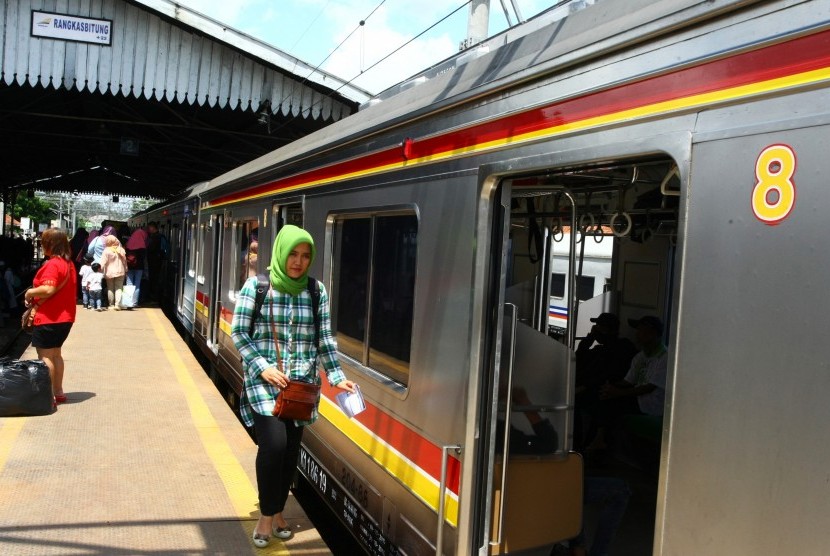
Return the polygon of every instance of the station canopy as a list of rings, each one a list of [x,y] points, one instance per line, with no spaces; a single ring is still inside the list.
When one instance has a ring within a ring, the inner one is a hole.
[[[167,0],[0,0],[0,158],[3,162],[0,184],[5,198],[18,192],[36,190],[167,198],[200,181],[207,180],[351,114],[371,96],[367,92],[219,22]]]

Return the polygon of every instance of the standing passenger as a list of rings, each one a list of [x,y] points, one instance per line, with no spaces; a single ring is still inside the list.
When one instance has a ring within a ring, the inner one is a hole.
[[[122,290],[127,269],[125,251],[121,246],[120,242],[115,235],[106,236],[106,248],[103,253],[101,259],[101,270],[104,275],[106,281],[108,306],[112,306],[116,310],[121,310],[121,302]]]
[[[148,240],[148,234],[142,227],[136,229],[130,236],[126,244],[126,257],[128,269],[126,277],[126,284],[134,286],[133,299],[126,305],[132,308],[138,306],[139,300],[141,281],[144,269]]]
[[[56,403],[63,403],[67,401],[63,388],[64,362],[61,351],[62,346],[68,336],[76,317],[76,282],[74,265],[71,261],[71,248],[66,234],[58,228],[49,228],[43,232],[41,240],[44,254],[48,259],[38,271],[33,281],[33,287],[27,290],[24,295],[25,306],[37,304],[37,310],[32,337],[32,346],[36,348],[38,356],[47,366],[51,375],[53,394]]]
[[[147,227],[148,235],[146,252],[150,299],[159,300],[161,281],[161,273],[164,257],[162,241],[162,237],[159,231],[157,223],[151,221]]]
[[[248,279],[238,294],[231,331],[232,338],[243,359],[244,384],[240,410],[246,426],[254,426],[258,445],[256,468],[261,516],[253,532],[253,543],[260,548],[266,547],[272,535],[280,539],[289,539],[293,534],[282,514],[296,468],[303,428],[317,420],[317,407],[308,421],[293,421],[272,416],[277,396],[291,379],[321,384],[318,367],[321,362],[331,385],[346,391],[355,392],[355,384],[344,376],[337,359],[337,347],[331,331],[328,294],[319,281],[320,297],[318,312],[320,328],[319,345],[314,345],[315,330],[311,296],[308,290],[308,270],[315,254],[313,239],[306,230],[287,224],[280,231],[274,243],[269,269],[270,287],[258,315],[254,314],[258,280],[254,277]],[[283,372],[278,369],[276,344],[271,331],[272,323],[276,327]],[[253,336],[249,335],[252,318],[255,322]]]
[[[87,251],[87,255],[92,257],[94,262],[101,263],[101,258],[106,246],[106,237],[108,237],[115,234],[115,229],[111,226],[106,226],[100,234],[95,236],[90,242]]]

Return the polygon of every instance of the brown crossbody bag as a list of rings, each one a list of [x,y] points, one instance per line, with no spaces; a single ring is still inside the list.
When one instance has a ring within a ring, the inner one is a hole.
[[[272,414],[277,417],[284,419],[303,420],[310,420],[318,400],[320,389],[319,385],[298,380],[289,380],[287,386],[281,390],[276,400],[276,404]],[[284,374],[273,313],[273,304],[269,302],[269,319],[277,356],[277,365],[280,372]]]

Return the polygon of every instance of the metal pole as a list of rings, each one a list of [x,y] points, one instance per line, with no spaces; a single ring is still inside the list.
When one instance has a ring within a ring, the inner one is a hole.
[[[506,5],[504,0],[500,0],[508,25],[508,27],[512,27],[513,26],[512,19]]]
[[[516,15],[519,24],[523,23],[524,21],[518,6],[516,0],[510,0],[514,11]]]
[[[471,47],[483,41],[488,37],[489,19],[489,8],[490,0],[471,0],[470,8],[466,46]]]

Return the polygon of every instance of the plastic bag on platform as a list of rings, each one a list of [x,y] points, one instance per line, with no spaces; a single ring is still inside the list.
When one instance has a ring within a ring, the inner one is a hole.
[[[51,380],[48,368],[41,360],[24,360],[0,359],[0,417],[5,417],[17,415],[50,415],[53,410],[53,398]]]
[[[136,285],[124,285],[122,291],[121,306],[125,308],[131,308],[135,306],[136,300],[134,299],[135,295]]]

